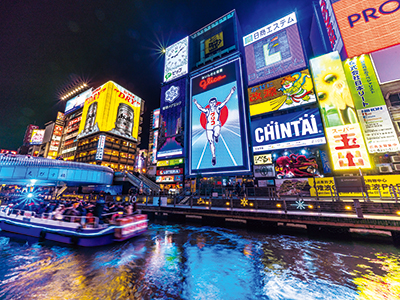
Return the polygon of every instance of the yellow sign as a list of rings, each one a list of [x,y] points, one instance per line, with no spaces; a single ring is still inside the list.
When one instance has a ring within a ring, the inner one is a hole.
[[[325,131],[333,164],[333,169],[337,171],[355,170],[362,169],[371,169],[371,164],[365,143],[357,117],[354,104],[346,78],[340,57],[337,51],[309,60],[315,83],[315,87],[322,117],[325,127]]]
[[[272,155],[270,154],[266,154],[262,155],[255,155],[254,158],[254,165],[261,165],[272,164]]]
[[[382,197],[385,198],[394,198],[393,188],[398,195],[400,191],[400,175],[372,175],[370,176],[364,176],[365,186],[368,193],[369,197],[378,198]],[[334,181],[333,177],[327,177],[323,178],[317,178],[315,179],[319,196],[324,197],[328,197],[335,196],[335,188]],[[362,193],[339,193],[339,196],[346,197],[351,197],[353,196],[362,197]],[[312,197],[316,195],[314,187],[313,178],[309,178],[308,181],[310,186],[312,187],[310,191]]]
[[[221,30],[221,32],[206,40],[205,41],[205,54],[208,54],[224,46],[223,37],[223,33]]]
[[[157,165],[158,167],[169,166],[169,160],[164,160],[166,161],[157,161]]]
[[[107,132],[136,141],[138,137],[141,103],[142,99],[128,91],[124,88],[113,82],[109,81],[93,91],[91,96],[85,100],[82,116],[82,121],[80,124],[78,139],[87,135],[98,132]]]

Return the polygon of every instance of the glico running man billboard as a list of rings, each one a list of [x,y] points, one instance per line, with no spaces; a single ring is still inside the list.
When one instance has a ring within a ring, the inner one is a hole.
[[[304,54],[297,24],[296,14],[294,12],[289,15],[282,18],[248,35],[243,38],[245,49],[246,62],[248,78],[248,83],[250,86],[284,74],[305,68],[306,64]]]
[[[310,65],[314,79],[316,93],[317,93],[324,124],[334,170],[339,171],[366,169],[371,169],[371,164],[358,120],[353,101],[343,68],[339,53],[335,51],[310,60]]]
[[[312,80],[308,70],[307,69],[300,72],[295,72],[286,76],[249,88],[248,89],[250,112],[250,116],[254,116],[278,110],[288,109],[316,102],[316,98],[314,92]]]
[[[166,85],[161,88],[161,101],[160,126],[158,140],[157,160],[178,157],[183,157],[183,142],[184,144],[183,127],[184,111],[186,96],[186,78],[184,78]]]
[[[320,115],[318,108],[314,108],[308,110],[255,120],[251,121],[251,127],[253,146],[253,152],[258,153],[272,150],[325,144],[326,142]]]
[[[80,124],[78,139],[97,132],[108,132],[132,140],[137,141],[140,116],[141,98],[128,91],[124,88],[113,82],[109,81],[93,91],[91,96],[85,100],[82,116],[82,121]]]
[[[189,175],[200,174],[222,174],[244,172],[250,172],[249,151],[248,146],[247,127],[244,115],[244,104],[241,67],[240,58],[232,61],[192,78],[191,79],[190,123],[189,138]]]
[[[369,55],[363,55],[361,56],[346,60],[343,65],[350,90],[362,127],[367,144],[369,153],[379,153],[395,152],[400,150],[399,140],[396,133],[387,107],[383,96]]]

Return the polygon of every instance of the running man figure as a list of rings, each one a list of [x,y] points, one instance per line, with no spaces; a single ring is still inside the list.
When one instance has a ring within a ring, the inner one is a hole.
[[[229,94],[225,100],[217,106],[217,97],[212,97],[209,101],[209,108],[204,108],[198,103],[196,99],[192,99],[194,103],[200,111],[206,114],[206,118],[207,122],[206,127],[206,133],[207,139],[209,143],[212,156],[212,165],[215,166],[216,164],[215,143],[218,143],[221,128],[220,115],[221,110],[227,103],[235,91],[237,86],[233,86]]]

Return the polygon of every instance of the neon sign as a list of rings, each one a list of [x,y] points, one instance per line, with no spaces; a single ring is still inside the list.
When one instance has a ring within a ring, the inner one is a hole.
[[[208,86],[209,85],[220,81],[225,78],[226,78],[226,75],[220,75],[216,77],[209,77],[200,81],[199,86],[205,90]]]

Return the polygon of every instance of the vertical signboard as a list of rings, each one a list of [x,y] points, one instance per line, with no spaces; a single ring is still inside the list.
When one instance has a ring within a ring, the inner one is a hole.
[[[43,143],[43,141],[45,130],[38,129],[34,129],[32,132],[32,135],[30,141],[30,145],[39,145]]]
[[[128,91],[114,82],[110,81],[93,91],[91,96],[85,100],[82,116],[82,122],[80,123],[78,139],[100,131],[108,132],[137,142],[140,116],[141,103],[142,99]]]
[[[347,54],[350,58],[358,55],[370,53],[374,51],[396,45],[400,43],[400,2],[397,0],[361,0],[357,1],[351,0],[337,0],[331,2],[339,27]]]
[[[274,77],[281,76],[288,73],[305,68],[306,64],[301,41],[297,24],[296,14],[294,12],[248,35],[243,38],[245,49],[246,62],[248,78],[248,84],[253,85],[265,81]]]
[[[250,111],[250,115],[254,116],[278,110],[283,110],[316,102],[316,98],[314,92],[312,80],[307,69],[300,72],[295,72],[286,76],[249,88],[248,89]]]
[[[153,111],[153,117],[152,128],[153,130],[159,128],[160,122],[160,110],[159,108],[154,110]]]
[[[165,53],[164,79],[164,83],[165,82],[171,81],[188,73],[188,58],[189,38],[187,37],[166,48]]]
[[[158,163],[157,162],[157,156],[156,158],[157,153],[158,141],[159,131],[157,130],[156,129],[153,133],[153,138],[152,155],[152,159],[151,163],[154,164]]]
[[[212,62],[232,52],[238,50],[237,35],[237,23],[235,10],[232,11],[190,35],[191,41],[190,52],[191,50],[191,69],[194,69]]]
[[[158,143],[157,160],[162,159],[183,156],[183,144],[184,142],[183,131],[184,111],[186,95],[186,78],[182,78],[182,79],[166,85],[161,88],[161,98],[160,127],[158,137]]]
[[[338,25],[335,15],[333,11],[332,5],[330,0],[319,0],[319,4],[321,11],[325,27],[326,27],[327,32],[331,48],[331,50],[341,52],[343,48],[343,42]]]
[[[189,171],[190,175],[199,174],[222,174],[250,171],[249,152],[248,146],[247,127],[244,115],[244,102],[240,59],[237,59],[191,78],[190,124],[189,137]]]
[[[103,159],[104,149],[105,145],[106,137],[105,135],[100,135],[99,138],[98,143],[97,150],[95,158],[95,160],[101,160]]]
[[[338,52],[333,52],[310,60],[310,64],[315,84],[315,88],[318,96],[321,112],[325,126],[325,130],[334,170],[339,171],[362,169],[371,169],[371,164],[357,117],[350,91]]]
[[[400,150],[399,142],[384,99],[377,80],[369,55],[364,55],[346,60],[343,64],[346,76],[354,102],[362,127],[367,144],[369,153],[386,152],[395,152]]]

